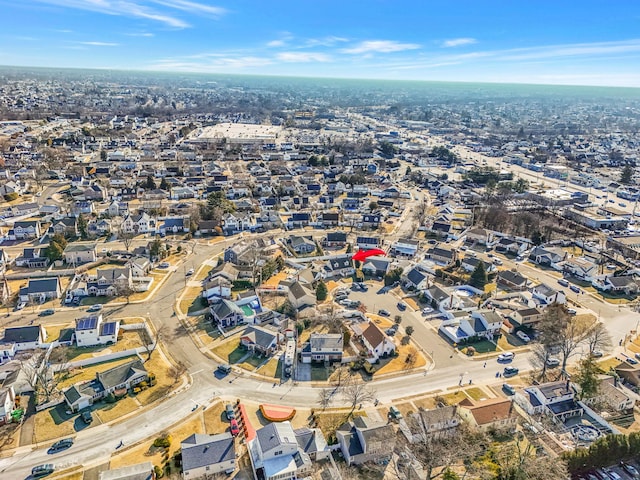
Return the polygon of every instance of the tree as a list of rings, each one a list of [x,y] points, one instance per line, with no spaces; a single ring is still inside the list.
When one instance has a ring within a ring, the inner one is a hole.
[[[447,468],[443,473],[442,480],[460,480],[460,478],[454,471],[449,468]]]
[[[488,282],[488,278],[486,270],[483,261],[479,261],[476,267],[472,273],[470,277],[469,284],[483,291],[485,286]]]
[[[31,355],[19,358],[20,366],[27,382],[33,390],[44,395],[46,402],[50,401],[57,389],[60,377],[56,372],[66,371],[68,367],[67,365],[66,350],[59,348],[50,351],[49,355],[46,350],[38,351]]]
[[[158,259],[162,258],[162,254],[164,250],[162,242],[157,236],[151,243],[149,247],[150,255],[151,259]]]
[[[172,385],[177,384],[181,377],[186,373],[187,369],[186,365],[178,360],[176,363],[169,368],[168,372],[169,376],[172,380]]]
[[[328,292],[326,284],[321,280],[317,283],[316,290],[316,296],[318,301],[322,301],[326,300]]]
[[[144,362],[149,361],[158,344],[163,337],[167,335],[167,329],[165,325],[158,327],[156,331],[155,340],[153,337],[147,325],[146,324],[144,329],[139,330],[144,349],[147,355],[147,358]]]
[[[566,463],[559,457],[546,456],[542,457],[536,456],[531,443],[523,446],[520,436],[515,442],[505,442],[496,446],[493,457],[499,468],[499,473],[496,480],[531,480],[564,479],[568,478],[568,472]]]
[[[100,151],[100,160],[103,161],[107,161],[108,158],[106,150],[102,149]]]
[[[597,351],[609,350],[612,345],[611,337],[604,324],[598,321],[599,322],[594,322],[587,332],[585,342],[588,348],[589,353],[592,354]]]
[[[599,383],[598,376],[603,372],[592,355],[588,355],[579,361],[578,366],[578,372],[572,376],[572,380],[574,383],[580,386],[579,398],[581,399],[590,398],[596,396],[599,388]]]
[[[396,315],[394,318],[394,322],[397,326],[398,325],[402,322],[402,316],[400,315]]]
[[[375,398],[375,391],[370,386],[363,382],[358,380],[352,375],[350,379],[342,389],[342,398],[352,406],[349,415],[350,417],[358,405],[368,401],[373,401]]]
[[[632,178],[634,173],[634,169],[633,167],[629,165],[625,165],[621,173],[620,182],[623,184],[631,184],[632,182]]]
[[[403,268],[397,268],[390,271],[386,274],[384,278],[384,282],[385,286],[389,286],[395,283],[400,281],[403,272]]]
[[[118,239],[122,242],[125,247],[126,251],[128,252],[133,241],[135,235],[131,232],[125,231],[122,226],[121,226],[118,232]]]
[[[144,184],[144,188],[147,190],[152,190],[156,189],[156,185],[154,180],[152,176],[150,175],[148,176],[147,176]]]
[[[371,201],[368,207],[370,211],[374,211],[378,209],[379,205],[376,201]]]
[[[160,189],[167,191],[169,191],[171,188],[166,178],[167,177],[162,177],[162,179],[160,185]]]
[[[51,239],[49,244],[44,251],[45,257],[49,259],[50,262],[54,262],[63,258],[63,252],[67,245],[67,241],[62,234],[55,234]]]
[[[333,390],[328,388],[323,388],[325,389],[321,389],[318,393],[318,402],[322,409],[323,410],[325,410],[330,404],[331,403],[334,392]]]
[[[414,327],[412,326],[407,326],[405,329],[406,335],[410,337],[414,332]]]
[[[378,147],[381,153],[381,154],[384,158],[391,159],[395,154],[396,150],[394,146],[394,145],[389,142],[385,141],[381,142]]]
[[[80,214],[77,219],[77,227],[79,232],[82,239],[86,239],[88,235],[88,224],[87,220],[84,216],[83,214]]]

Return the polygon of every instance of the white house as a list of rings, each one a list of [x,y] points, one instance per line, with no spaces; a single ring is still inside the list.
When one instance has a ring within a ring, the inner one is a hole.
[[[303,363],[320,362],[339,362],[342,360],[343,348],[343,335],[339,333],[332,334],[328,333],[312,333],[307,344],[303,348],[301,354],[301,359]]]
[[[385,358],[393,353],[396,348],[395,344],[392,339],[387,336],[376,324],[370,321],[367,327],[362,331],[361,338],[364,345],[367,350],[368,357],[367,360],[371,363],[375,363],[375,361],[382,357]]]
[[[77,319],[75,329],[75,337],[77,346],[81,347],[85,347],[108,344],[117,342],[119,329],[119,320],[113,321],[105,322],[101,313],[97,315],[91,315]]]
[[[193,480],[224,472],[228,474],[235,470],[236,463],[235,458],[236,456],[234,439],[230,432],[226,432],[214,435],[193,434],[181,442],[183,478],[187,480]]]
[[[150,217],[145,211],[143,214],[129,215],[123,220],[121,227],[123,232],[129,234],[139,234],[153,232],[155,231],[155,220]]]
[[[12,385],[7,388],[0,388],[0,425],[7,423],[11,418],[10,416],[14,409],[15,403],[15,393]]]
[[[71,243],[66,246],[63,253],[65,263],[73,265],[79,265],[85,263],[95,262],[97,258],[96,244],[92,242],[79,242],[75,243]]]
[[[541,283],[532,289],[532,294],[534,301],[544,307],[553,303],[566,304],[566,296],[562,290],[557,290],[546,285]]]

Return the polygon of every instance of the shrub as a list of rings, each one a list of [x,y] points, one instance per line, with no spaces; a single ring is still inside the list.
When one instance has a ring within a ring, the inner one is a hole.
[[[162,478],[164,475],[163,469],[160,467],[156,465],[154,467],[154,471],[156,478]]]
[[[18,198],[18,193],[14,192],[4,195],[4,199],[8,202],[12,201]]]
[[[117,400],[114,394],[112,393],[110,393],[106,396],[105,401],[107,403],[115,403]]]
[[[154,440],[153,445],[154,447],[169,448],[171,444],[172,439],[170,434],[163,434],[163,435],[159,437]]]
[[[134,387],[133,389],[133,393],[136,394],[142,391],[143,390],[139,387]]]

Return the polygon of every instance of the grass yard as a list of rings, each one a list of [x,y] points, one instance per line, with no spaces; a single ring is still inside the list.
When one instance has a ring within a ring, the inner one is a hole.
[[[161,467],[164,449],[152,447],[154,438],[138,446],[123,451],[112,456],[109,467],[113,469],[149,461]],[[172,438],[172,442],[169,448],[169,458],[180,448],[180,442],[189,436],[194,433],[203,434],[203,424],[200,411],[192,419],[188,420],[172,429],[168,432]]]
[[[46,325],[45,328],[47,335],[47,342],[53,342],[59,339],[61,331],[65,329],[72,328],[72,330],[75,326],[72,322],[67,324],[53,325]]]
[[[185,291],[180,301],[179,308],[184,313],[192,313],[196,311],[201,310],[206,307],[200,303],[202,289],[199,287],[186,287]]]
[[[81,466],[73,467],[54,472],[52,475],[47,477],[48,479],[53,480],[83,480],[84,476],[84,471]]]
[[[224,412],[225,412],[225,404],[221,402],[216,402],[204,411],[203,414],[204,429],[207,434],[212,435],[225,432],[229,428],[229,423]]]
[[[65,412],[66,408],[66,404],[62,404],[55,407],[38,412],[34,416],[34,436],[33,441],[37,443],[49,441],[56,438],[71,436],[75,433],[74,422],[78,415],[69,416]]]
[[[605,372],[607,372],[611,369],[614,368],[621,363],[618,359],[614,358],[610,358],[597,362],[599,367]]]
[[[464,399],[468,398],[463,391],[458,391],[449,393],[438,396],[448,405],[455,405]]]
[[[435,409],[437,407],[437,403],[435,399],[435,397],[424,397],[413,401],[414,405],[418,408],[421,408],[427,410]]]
[[[4,456],[1,452],[11,449],[19,447],[20,435],[20,425],[16,423],[9,423],[4,425],[0,426],[0,458]]]
[[[149,373],[155,374],[156,378],[156,384],[152,387],[146,389],[136,395],[137,400],[143,405],[147,405],[167,395],[174,385],[174,381],[169,377],[169,370],[171,366],[157,350],[152,353],[150,360],[144,363],[144,366]],[[142,356],[146,361],[146,353]]]
[[[345,409],[343,410],[327,410],[323,412],[316,412],[316,426],[321,429],[329,443],[335,436],[335,431],[345,422],[349,419],[349,415],[350,409]],[[366,416],[366,412],[356,410],[352,413],[354,417],[359,416]]]
[[[426,358],[410,344],[406,345],[401,345],[398,349],[399,356],[388,359],[381,360],[379,365],[375,365],[376,370],[373,376],[397,372],[409,369],[418,368],[422,367],[426,365]],[[410,356],[415,360],[407,362],[408,356]]]
[[[282,374],[282,363],[283,363],[279,357],[272,357],[268,362],[258,369],[256,373],[258,373],[271,378],[281,378]]]
[[[140,406],[136,399],[130,396],[125,396],[116,402],[111,404],[105,402],[98,404],[98,408],[93,413],[98,416],[102,423],[107,423],[122,417],[138,409]]]
[[[488,397],[487,393],[480,388],[478,387],[474,387],[464,390],[465,394],[475,401],[479,401],[487,398]]]
[[[315,366],[311,365],[311,381],[317,381],[315,382],[325,381],[327,380],[329,376],[329,372],[327,368],[323,367]]]
[[[494,352],[497,350],[496,344],[493,343],[486,340],[482,340],[464,345],[459,345],[458,348],[461,352],[466,353],[466,348],[471,346],[477,351],[475,352],[480,354]]]
[[[75,361],[90,358],[98,357],[105,354],[123,351],[144,346],[138,331],[121,331],[121,337],[116,344],[92,347],[66,347],[67,359],[70,361]]]
[[[212,350],[213,353],[227,363],[234,364],[238,362],[247,352],[240,345],[239,336],[234,335],[228,340],[216,346]]]
[[[206,279],[210,271],[215,267],[207,264],[203,264],[196,272],[194,276],[193,275],[192,280],[198,281],[202,281]]]
[[[236,364],[237,366],[243,369],[250,371],[254,371],[258,367],[265,361],[265,357],[259,357],[255,355],[251,355],[250,357],[246,358],[244,362]],[[246,354],[246,351],[242,349],[239,350],[244,354],[242,355]]]
[[[120,359],[104,362],[89,366],[76,368],[71,371],[61,374],[64,378],[58,383],[58,388],[61,389],[69,387],[76,383],[82,382],[95,379],[96,373],[104,371],[139,358],[136,356],[128,356]]]

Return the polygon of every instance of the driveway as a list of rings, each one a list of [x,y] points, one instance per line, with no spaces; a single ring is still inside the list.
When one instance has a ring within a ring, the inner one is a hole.
[[[311,364],[307,364],[298,362],[296,366],[296,381],[311,381]]]

